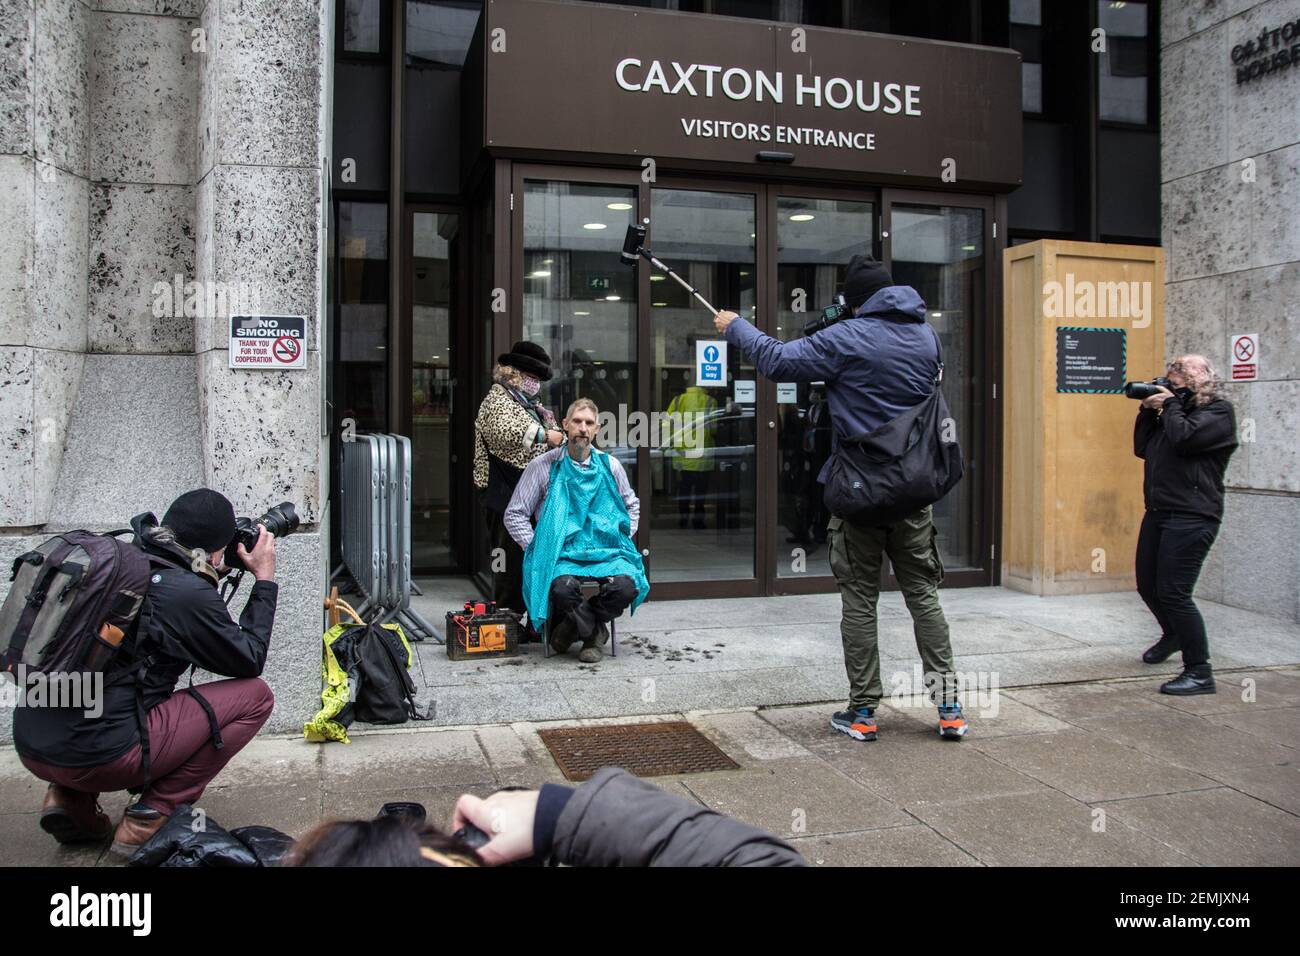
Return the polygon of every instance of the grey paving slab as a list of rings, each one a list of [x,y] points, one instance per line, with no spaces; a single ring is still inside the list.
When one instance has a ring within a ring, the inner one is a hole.
[[[514,684],[468,684],[429,688],[429,696],[436,706],[436,718],[429,723],[435,726],[455,726],[510,722],[522,720],[545,720],[570,719],[578,715],[555,681],[537,681]]]
[[[1256,767],[1250,767],[1223,774],[1224,781],[1235,789],[1293,814],[1300,815],[1300,768],[1295,761]]]
[[[1210,714],[1236,712],[1253,712],[1259,709],[1300,706],[1300,678],[1280,671],[1250,669],[1228,673],[1218,672],[1216,676],[1216,694],[1187,696],[1159,695],[1158,700],[1162,705],[1191,714]]]
[[[956,742],[939,738],[937,733],[887,733],[875,741],[859,743],[856,748],[840,753],[832,762],[845,773],[890,802],[907,810],[933,803],[953,803],[986,797],[1028,793],[1046,790],[1043,783],[982,753],[969,745],[969,741]]]
[[[721,714],[689,715],[694,726],[707,736],[735,761],[743,766],[755,766],[767,761],[801,757],[813,757],[813,753],[750,710]]]
[[[494,782],[495,776],[472,730],[455,730],[430,733],[413,732],[354,736],[350,744],[335,743],[318,745],[322,748],[322,777],[324,790],[331,792]]]
[[[1162,794],[1214,787],[1215,781],[1153,758],[1126,746],[1111,742],[1098,733],[1074,730],[1056,733],[983,741],[971,739],[971,745],[1000,762],[1086,803],[1130,797]]]
[[[830,728],[830,716],[841,704],[816,704],[787,707],[764,708],[758,712],[759,717],[819,756],[832,760],[838,755],[855,752],[865,745]],[[896,734],[907,734],[918,737],[929,732],[923,726],[885,703],[876,711],[882,741]]]
[[[195,804],[212,820],[227,830],[250,825],[272,826],[298,839],[319,821],[321,810],[321,793],[319,785],[315,779],[281,781],[273,785],[255,785],[219,786],[217,778]]]
[[[725,671],[707,675],[651,675],[599,682],[576,680],[558,682],[575,716],[584,717],[613,716],[627,714],[677,712],[692,710],[721,709],[750,706],[756,702],[766,705],[798,702],[817,698],[818,686],[798,669],[774,669]]]
[[[82,846],[62,846],[40,828],[38,812],[0,813],[0,866],[68,866],[77,867],[94,866],[100,856],[107,850],[108,839],[102,843]]]
[[[959,802],[914,807],[911,813],[987,865],[1007,866],[1187,866],[1194,862],[1189,857],[1117,820],[1108,820],[1104,830],[1093,829],[1098,820],[1091,807],[1054,790]]]
[[[1178,850],[1201,864],[1211,866],[1300,866],[1300,818],[1231,789],[1217,789],[1148,797],[1102,804],[1108,815]]]
[[[1204,715],[1204,719],[1286,746],[1294,750],[1300,749],[1300,708],[1292,707],[1264,710],[1231,712],[1227,714],[1216,714]]]
[[[1076,648],[1085,646],[1083,642],[1045,627],[1019,619],[1013,612],[1005,614],[983,611],[947,610],[945,616],[948,622],[954,653],[959,655],[1037,651],[1055,648]]]
[[[975,737],[982,739],[1024,734],[1037,734],[1069,729],[1069,724],[1022,702],[1013,696],[1014,692],[996,688],[985,688],[957,694],[969,726],[968,739]],[[921,725],[928,731],[937,734],[937,714],[935,706],[928,696],[913,696],[907,697],[890,697],[890,704],[898,714]]]
[[[701,774],[683,778],[681,783],[706,806],[751,823],[784,838],[809,834],[841,832],[907,825],[913,822],[908,816],[821,760],[814,758],[796,758],[765,763],[762,767],[724,774]]]
[[[1033,688],[1016,688],[1007,692],[1008,696],[1037,710],[1067,722],[1077,724],[1092,720],[1107,720],[1118,716],[1167,715],[1168,708],[1162,703],[1158,694],[1145,682],[1108,682],[1100,683],[1072,684]]]
[[[1141,751],[1158,759],[1226,783],[1232,782],[1241,771],[1295,763],[1295,750],[1231,728],[1218,725],[1200,717],[1175,713],[1170,716],[1116,718],[1099,731],[1108,739]]]
[[[801,837],[790,841],[811,866],[842,867],[875,867],[926,866],[939,867],[980,865],[977,860],[925,825],[912,825],[854,833]]]
[[[319,779],[323,750],[327,745],[310,743],[300,736],[295,738],[277,737],[258,737],[254,746],[249,746],[235,755],[227,764],[218,779],[222,786],[259,785],[285,780]]]

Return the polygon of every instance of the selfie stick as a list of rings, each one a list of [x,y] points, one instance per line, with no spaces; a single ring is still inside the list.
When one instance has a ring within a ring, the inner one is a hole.
[[[672,269],[660,260],[648,249],[644,247],[649,221],[648,217],[639,224],[634,223],[628,227],[623,248],[620,257],[624,264],[635,266],[639,258],[643,256],[654,266],[675,280],[715,316],[718,312],[700,293]]]

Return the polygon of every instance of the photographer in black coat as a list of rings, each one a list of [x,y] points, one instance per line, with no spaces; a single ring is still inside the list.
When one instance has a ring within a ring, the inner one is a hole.
[[[1184,672],[1161,686],[1161,693],[1181,695],[1215,693],[1204,621],[1192,597],[1202,565],[1218,533],[1223,513],[1225,470],[1237,443],[1234,407],[1216,392],[1214,371],[1206,357],[1188,354],[1171,362],[1165,375],[1174,391],[1164,388],[1142,401],[1135,425],[1134,453],[1144,460],[1144,496],[1146,509],[1137,544],[1136,573],[1138,591],[1162,628],[1161,640],[1144,652],[1143,661],[1156,665],[1181,649]]]

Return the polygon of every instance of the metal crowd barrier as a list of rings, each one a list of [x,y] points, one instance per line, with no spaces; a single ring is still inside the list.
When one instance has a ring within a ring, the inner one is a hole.
[[[337,577],[345,570],[363,596],[355,610],[364,617],[373,614],[373,621],[381,623],[395,619],[404,624],[409,636],[418,641],[428,637],[442,643],[443,635],[410,605],[411,593],[421,593],[411,579],[411,529],[412,459],[410,438],[391,434],[356,434],[354,441],[343,441],[340,484],[343,566],[333,574]]]

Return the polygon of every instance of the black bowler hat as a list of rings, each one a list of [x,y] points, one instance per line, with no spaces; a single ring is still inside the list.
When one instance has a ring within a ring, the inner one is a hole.
[[[187,492],[176,499],[171,505],[164,516],[162,524],[173,532],[177,542],[189,548],[199,548],[206,552],[214,552],[228,545],[234,537],[236,526],[236,518],[233,506],[226,497],[210,489],[202,488]]]
[[[869,256],[858,254],[852,257],[848,265],[844,288],[845,303],[855,310],[882,289],[894,285],[893,279],[883,265]]]
[[[498,364],[512,367],[541,381],[549,381],[553,375],[550,356],[542,347],[527,341],[517,341],[512,347],[511,351],[498,356]]]

